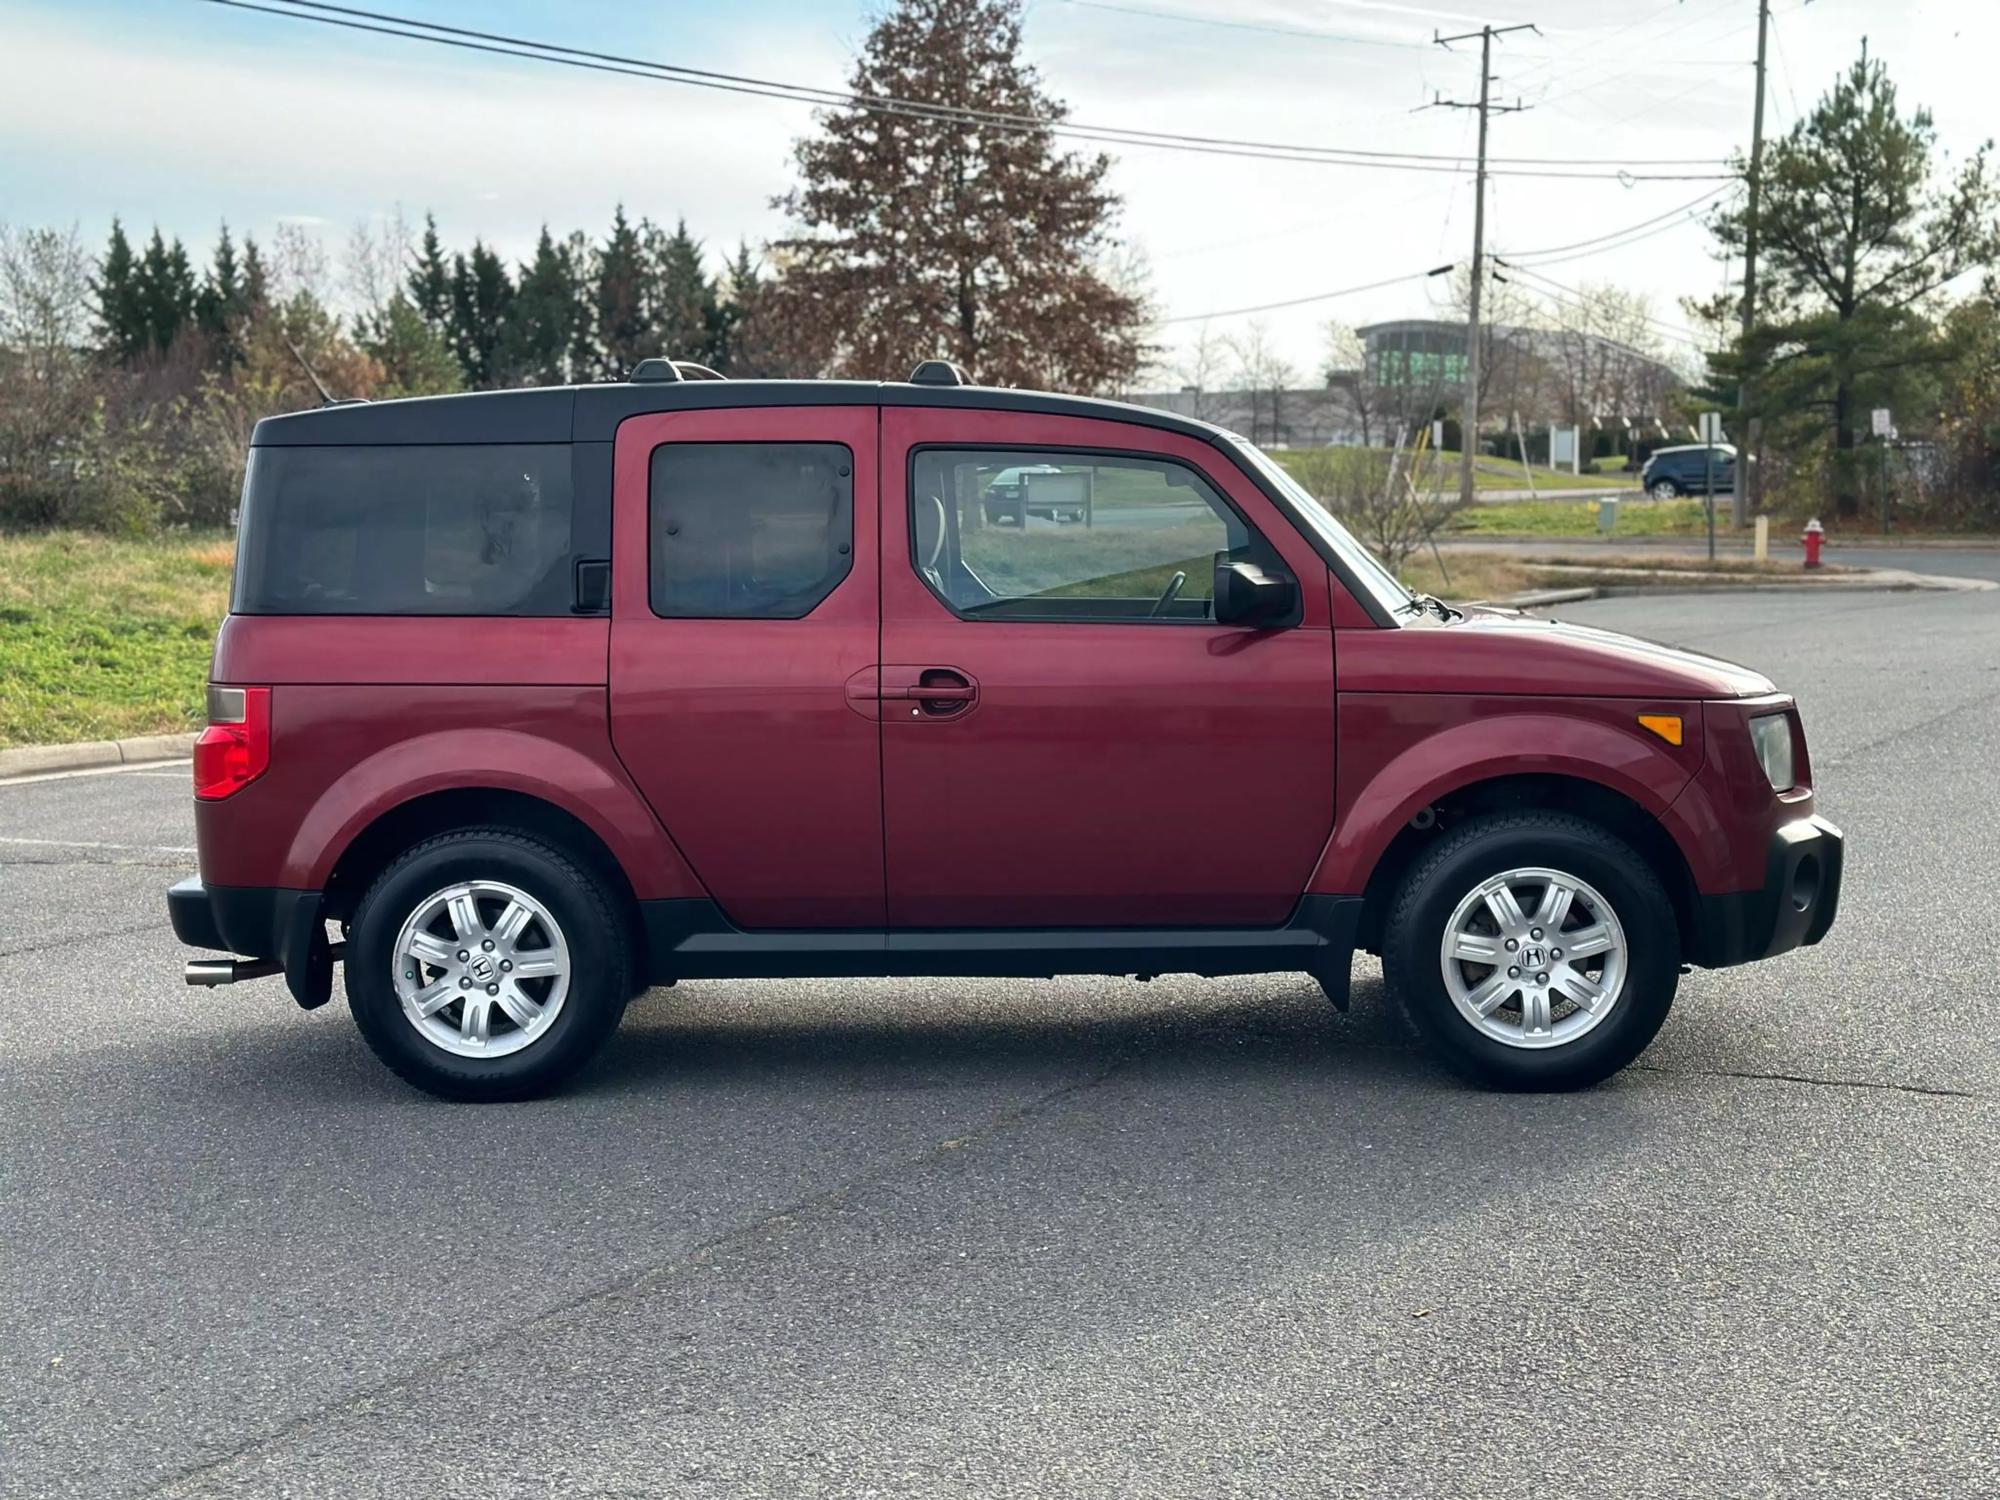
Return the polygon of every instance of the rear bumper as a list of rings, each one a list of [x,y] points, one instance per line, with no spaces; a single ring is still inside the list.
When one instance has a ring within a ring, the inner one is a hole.
[[[330,999],[332,956],[321,918],[321,892],[286,888],[206,885],[194,877],[171,886],[166,897],[174,934],[185,945],[257,958],[277,959],[283,966],[288,988],[301,1007],[314,1008]]]
[[[1814,816],[1780,825],[1772,835],[1767,856],[1765,884],[1757,890],[1696,896],[1691,962],[1707,967],[1727,967],[1774,956],[1821,941],[1837,916],[1845,845],[1841,830],[1823,818]]]

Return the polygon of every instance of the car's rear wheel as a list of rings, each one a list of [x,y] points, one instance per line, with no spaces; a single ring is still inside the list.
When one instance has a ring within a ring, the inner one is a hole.
[[[1650,485],[1648,492],[1654,500],[1667,500],[1678,498],[1682,492],[1678,483],[1671,479],[1658,479]]]
[[[475,828],[439,835],[409,849],[377,877],[359,903],[349,933],[345,978],[350,1008],[371,1049],[407,1082],[443,1097],[471,1100],[521,1099],[553,1089],[587,1061],[615,1027],[630,991],[630,941],[601,882],[557,849],[506,828]]]
[[[1599,825],[1567,814],[1526,812],[1488,815],[1468,821],[1424,853],[1407,874],[1385,925],[1383,958],[1387,981],[1418,1029],[1450,1065],[1478,1082],[1509,1088],[1562,1089],[1588,1086],[1621,1069],[1642,1051],[1663,1024],[1675,993],[1680,959],[1678,930],[1671,901],[1641,854]]]

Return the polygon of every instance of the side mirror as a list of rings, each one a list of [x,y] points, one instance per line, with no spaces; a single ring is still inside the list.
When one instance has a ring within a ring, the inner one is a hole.
[[[1287,619],[1297,612],[1299,592],[1297,581],[1286,574],[1269,572],[1248,561],[1225,557],[1216,558],[1213,585],[1214,617],[1218,623],[1269,624]]]

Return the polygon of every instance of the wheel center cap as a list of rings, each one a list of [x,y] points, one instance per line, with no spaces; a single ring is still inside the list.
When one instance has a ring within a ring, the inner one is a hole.
[[[1543,947],[1534,945],[1524,945],[1519,951],[1519,960],[1522,965],[1539,969],[1547,964],[1547,952]]]
[[[498,971],[495,962],[489,955],[481,954],[471,960],[468,966],[469,973],[480,982],[490,981]]]

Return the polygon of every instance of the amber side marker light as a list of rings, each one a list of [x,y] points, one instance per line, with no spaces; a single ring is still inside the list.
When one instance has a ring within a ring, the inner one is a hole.
[[[1636,717],[1638,723],[1670,744],[1676,746],[1683,745],[1683,719],[1676,715],[1641,714]]]

